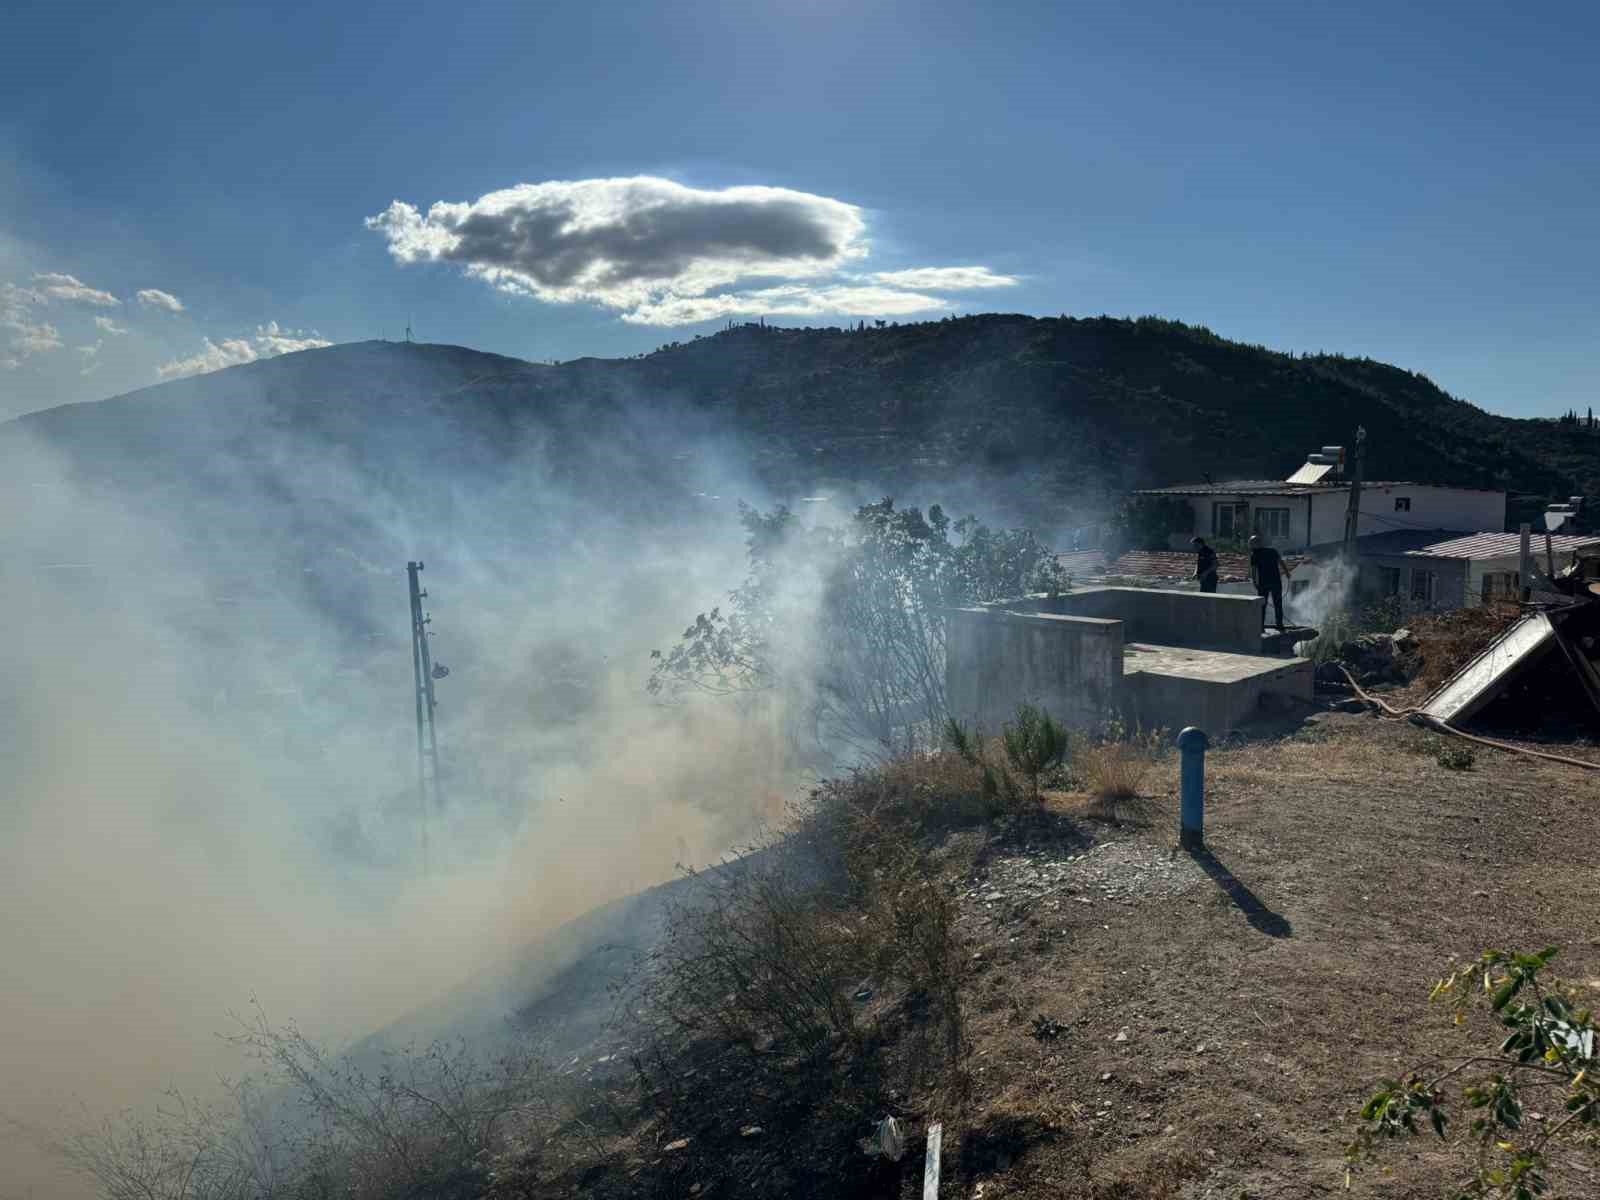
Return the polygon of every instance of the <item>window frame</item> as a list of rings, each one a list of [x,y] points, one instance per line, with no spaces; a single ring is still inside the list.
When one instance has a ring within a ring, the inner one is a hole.
[[[1288,542],[1292,526],[1292,509],[1288,507],[1267,507],[1259,506],[1254,508],[1251,520],[1251,526],[1254,532],[1274,541]],[[1269,530],[1263,527],[1263,517],[1269,517],[1275,528]],[[1281,517],[1281,529],[1276,527],[1280,525]]]
[[[1240,538],[1248,530],[1250,518],[1248,502],[1240,501],[1217,500],[1212,502],[1212,536],[1219,540],[1234,540]],[[1224,511],[1229,513],[1229,528],[1225,531],[1222,527],[1221,516]]]

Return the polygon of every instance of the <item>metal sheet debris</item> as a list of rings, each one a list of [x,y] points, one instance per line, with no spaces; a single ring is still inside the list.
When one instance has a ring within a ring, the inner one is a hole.
[[[1423,705],[1423,713],[1440,721],[1449,723],[1467,720],[1491,701],[1516,674],[1540,659],[1556,645],[1557,633],[1548,613],[1533,610],[1511,624],[1445,682]]]

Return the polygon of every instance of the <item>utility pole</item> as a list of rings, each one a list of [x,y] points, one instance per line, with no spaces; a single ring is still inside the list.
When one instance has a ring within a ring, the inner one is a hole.
[[[1349,499],[1344,537],[1343,551],[1347,564],[1353,566],[1356,560],[1363,472],[1363,461],[1366,433],[1364,427],[1357,428],[1351,467]]]
[[[428,871],[428,847],[427,824],[430,791],[435,809],[443,807],[434,712],[435,707],[434,678],[443,678],[449,672],[442,666],[434,667],[428,642],[431,617],[423,612],[422,601],[429,593],[420,588],[419,575],[425,564],[418,561],[407,563],[411,615],[417,748],[418,796],[424,872]]]

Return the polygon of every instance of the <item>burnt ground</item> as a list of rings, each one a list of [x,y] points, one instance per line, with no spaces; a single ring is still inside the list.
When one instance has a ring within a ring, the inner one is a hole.
[[[1091,820],[1085,796],[1053,795],[1050,806],[1096,830],[1095,848],[1066,860],[1039,849],[994,845],[978,847],[966,892],[965,925],[974,947],[974,1108],[961,1125],[982,1140],[998,1128],[1028,1130],[949,1195],[1043,1196],[1083,1183],[1085,1169],[1106,1195],[1291,1198],[1339,1193],[1351,1112],[1378,1081],[1434,1056],[1469,1052],[1499,1039],[1485,1022],[1456,1030],[1427,993],[1453,960],[1492,947],[1561,946],[1560,974],[1600,993],[1600,883],[1589,857],[1600,779],[1577,770],[1480,748],[1471,771],[1445,770],[1434,758],[1438,738],[1405,724],[1329,713],[1283,739],[1225,745],[1208,756],[1207,856],[1175,852],[1176,764],[1153,769],[1143,814],[1121,826]],[[1462,1152],[1420,1139],[1391,1148],[1382,1166],[1355,1175],[1352,1195],[1441,1195]],[[1600,1196],[1600,1157],[1579,1158],[1555,1177],[1564,1196]]]
[[[1560,946],[1559,975],[1600,996],[1600,883],[1590,854],[1600,777],[1480,747],[1470,771],[1441,766],[1437,734],[1360,714],[1323,712],[1215,746],[1208,757],[1207,852],[1177,851],[1177,762],[1170,756],[1153,765],[1138,800],[1109,817],[1084,793],[1049,792],[1041,820],[950,833],[937,852],[960,899],[971,1086],[908,1096],[901,1112],[909,1153],[895,1170],[838,1149],[834,1195],[919,1196],[924,1126],[937,1118],[945,1123],[942,1197],[1073,1196],[1110,1200],[1283,1200],[1339,1194],[1354,1111],[1380,1080],[1437,1058],[1490,1048],[1500,1037],[1480,1015],[1458,1029],[1427,994],[1455,960],[1487,949]],[[775,1160],[821,1154],[814,1122],[750,1132],[711,1069],[689,1074],[702,1132],[690,1146],[639,1107],[629,1065],[640,1029],[627,1023],[563,1054],[563,1075],[601,1092],[623,1127],[605,1142],[611,1167],[588,1169],[575,1161],[550,1194],[757,1195]],[[1352,1196],[1441,1196],[1471,1155],[1462,1143],[1398,1142],[1352,1180]],[[1577,1149],[1551,1174],[1556,1196],[1600,1197],[1600,1154]],[[533,1006],[549,1019],[567,1005],[559,987]],[[1600,749],[1566,746],[1563,752],[1600,761]]]

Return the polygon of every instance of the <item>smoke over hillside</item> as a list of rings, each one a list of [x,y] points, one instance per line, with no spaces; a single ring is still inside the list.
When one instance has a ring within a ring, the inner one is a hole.
[[[0,503],[8,514],[0,571],[13,629],[0,696],[5,805],[0,808],[0,992],[6,996],[0,1074],[34,1083],[0,1101],[0,1116],[48,1128],[79,1099],[97,1113],[144,1101],[169,1082],[193,1087],[240,1068],[214,1034],[251,1000],[334,1041],[365,1033],[505,969],[541,934],[595,905],[718,855],[774,810],[792,787],[765,716],[725,707],[665,708],[644,695],[649,654],[739,576],[743,553],[733,499],[764,500],[725,446],[700,436],[687,451],[668,438],[693,427],[662,404],[625,431],[538,429],[500,440],[440,402],[427,414],[334,411],[345,395],[304,421],[275,404],[271,387],[224,376],[220,399],[197,390],[189,421],[133,419],[90,454],[87,441],[8,428]],[[424,559],[436,657],[451,669],[438,688],[446,806],[427,815],[432,871],[421,870],[405,562]],[[62,1186],[22,1139],[5,1140],[11,1181]],[[64,412],[87,432],[119,415]],[[365,423],[372,436],[342,439],[327,426]]]

